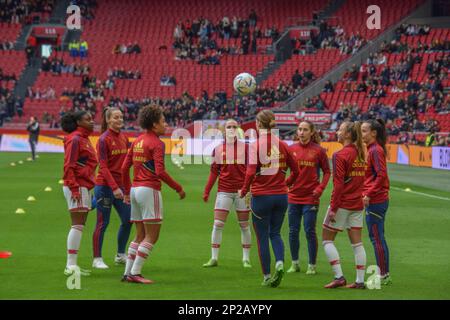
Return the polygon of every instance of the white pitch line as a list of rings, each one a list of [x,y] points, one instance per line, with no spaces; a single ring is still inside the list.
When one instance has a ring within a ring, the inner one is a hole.
[[[450,201],[450,198],[444,197],[442,197],[426,193],[419,192],[415,191],[407,191],[401,188],[391,186],[392,189],[405,192],[412,193],[425,196],[432,198],[448,201]]]

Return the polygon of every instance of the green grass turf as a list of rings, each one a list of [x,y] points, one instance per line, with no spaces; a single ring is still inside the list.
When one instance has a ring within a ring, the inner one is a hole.
[[[279,288],[260,288],[262,277],[255,242],[251,254],[253,268],[245,271],[241,266],[240,231],[234,214],[230,215],[224,231],[219,268],[204,269],[200,266],[210,258],[210,234],[213,217],[212,213],[214,193],[207,205],[202,202],[201,195],[208,173],[208,167],[204,165],[185,165],[182,171],[167,160],[168,171],[185,187],[187,198],[180,202],[176,193],[166,187],[163,188],[165,218],[160,239],[144,268],[144,274],[156,281],[155,285],[145,286],[119,282],[124,268],[113,264],[116,247],[116,234],[119,219],[114,211],[104,242],[104,260],[111,268],[105,271],[93,270],[92,275],[81,279],[81,290],[68,290],[63,272],[66,259],[66,236],[71,224],[59,181],[62,171],[62,154],[41,154],[37,162],[10,167],[11,161],[25,160],[28,154],[0,153],[0,250],[12,250],[13,256],[8,259],[0,259],[0,299],[450,299],[450,275],[448,265],[450,261],[450,201],[432,199],[392,189],[386,229],[391,255],[391,272],[394,284],[379,290],[324,290],[323,285],[333,278],[321,245],[318,256],[318,275],[305,276],[307,257],[304,233],[301,233],[301,273],[286,276]],[[416,175],[417,168],[401,167],[402,175],[397,174],[400,167],[390,166],[393,186],[450,197],[450,192],[415,186],[425,185],[436,175],[444,177],[444,181],[450,181],[450,172],[420,169],[421,175]],[[90,213],[80,249],[79,265],[83,268],[91,269],[92,255],[92,235],[95,223],[95,213]],[[346,235],[341,233],[336,240],[347,280],[353,281],[355,276],[353,254]],[[330,185],[323,196],[318,219],[318,234],[330,195]],[[364,230],[364,241],[369,265],[375,264],[373,249]],[[285,241],[286,269],[291,265],[287,239],[288,227],[286,220],[282,232]],[[20,215],[13,213],[20,207],[26,210],[26,214]],[[34,203],[25,201],[31,194],[38,199]],[[53,192],[43,192],[46,186],[52,186]],[[408,180],[414,174],[417,178],[412,185]],[[403,176],[409,178],[402,182]]]

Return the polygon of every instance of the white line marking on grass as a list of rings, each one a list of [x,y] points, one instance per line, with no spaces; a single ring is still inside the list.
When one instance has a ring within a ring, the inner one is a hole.
[[[448,201],[450,201],[450,198],[444,197],[442,197],[426,193],[419,192],[415,191],[406,191],[405,189],[391,186],[392,189],[405,192],[421,195],[426,196],[432,198]]]

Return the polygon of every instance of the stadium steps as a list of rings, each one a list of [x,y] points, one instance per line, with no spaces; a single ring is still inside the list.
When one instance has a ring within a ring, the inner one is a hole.
[[[262,83],[273,73],[278,69],[279,69],[284,62],[285,61],[270,61],[263,69],[262,71],[257,73],[256,78],[257,85]]]
[[[32,58],[29,63],[25,68],[20,77],[14,89],[14,95],[22,97],[20,98],[25,99],[26,90],[29,86],[32,87],[36,80],[38,76],[41,65],[41,58]]]
[[[48,23],[52,23],[65,24],[66,16],[66,11],[71,2],[71,0],[59,0],[61,1],[57,1],[55,7],[54,7],[51,15]]]
[[[319,13],[318,18],[319,21],[323,19],[324,20],[328,19],[328,18],[333,16],[333,14],[337,12],[341,6],[345,3],[346,0],[332,0],[324,10]]]
[[[289,61],[293,57],[290,53],[290,57],[286,59],[278,61],[271,61],[264,67],[262,71],[257,73],[256,78],[256,82],[261,85],[265,80],[269,79],[271,75],[275,73],[283,64]],[[340,7],[344,4],[346,0],[331,0],[328,5],[319,12],[319,20],[326,19],[331,16],[340,9]],[[276,53],[272,45],[271,47],[270,45],[268,53],[276,55]],[[281,37],[286,36],[286,33],[289,32],[289,27],[284,29]]]
[[[33,25],[24,25],[17,39],[16,38],[15,47],[14,45],[15,50],[19,50],[20,51],[25,50],[26,46],[26,42],[27,38],[30,33],[32,26]]]

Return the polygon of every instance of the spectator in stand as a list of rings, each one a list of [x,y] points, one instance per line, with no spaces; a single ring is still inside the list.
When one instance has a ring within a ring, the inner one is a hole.
[[[78,57],[80,49],[80,43],[77,41],[73,41],[69,43],[69,48],[70,56],[73,57]]]
[[[298,69],[296,69],[294,75],[292,77],[292,84],[295,89],[301,86],[303,78],[302,77],[300,74]]]
[[[81,59],[82,59],[88,56],[88,44],[86,40],[80,40],[79,49],[79,54]]]
[[[323,92],[334,92],[334,88],[332,83],[330,83],[332,82],[328,80],[325,84],[323,90]]]
[[[248,18],[249,24],[249,26],[253,28],[254,27],[255,27],[257,23],[258,17],[254,9],[252,9],[250,13]]]

